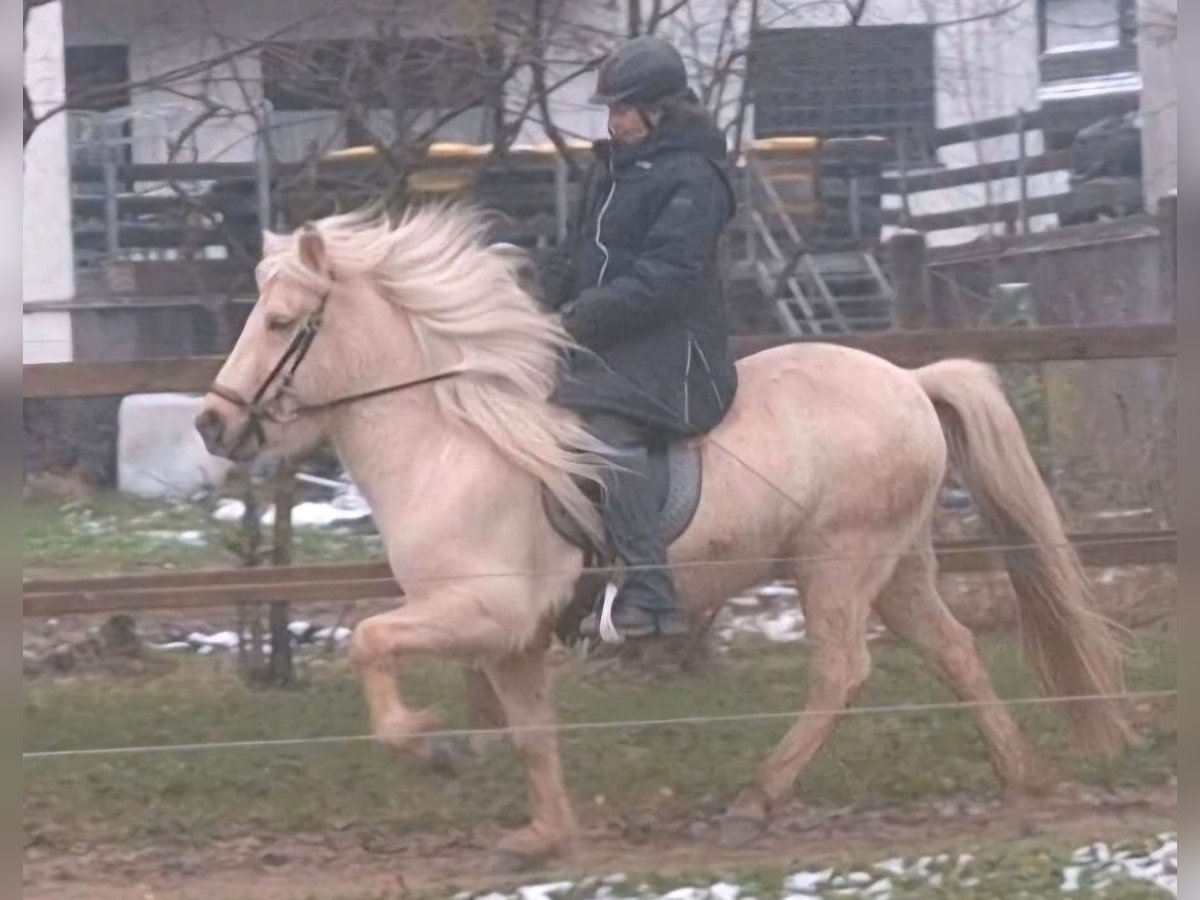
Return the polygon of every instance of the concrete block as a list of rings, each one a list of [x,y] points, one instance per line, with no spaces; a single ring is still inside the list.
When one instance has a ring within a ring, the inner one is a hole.
[[[118,490],[144,497],[186,498],[201,490],[221,484],[232,463],[208,453],[193,423],[202,402],[202,397],[185,394],[163,393],[134,395],[122,399],[118,417]]]

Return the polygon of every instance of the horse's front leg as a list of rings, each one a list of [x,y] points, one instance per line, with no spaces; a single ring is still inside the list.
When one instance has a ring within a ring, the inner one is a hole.
[[[545,652],[550,640],[550,631],[522,618],[527,605],[507,606],[501,597],[485,600],[472,590],[447,586],[428,596],[410,597],[404,607],[360,621],[351,639],[351,661],[363,679],[374,734],[387,744],[398,745],[435,726],[431,712],[409,709],[400,695],[397,674],[408,655],[433,654],[481,661],[527,772],[532,819],[530,825],[504,839],[499,848],[505,863],[532,863],[563,853],[572,846],[577,828],[562,778],[554,709],[545,666]]]
[[[362,680],[373,733],[380,742],[399,747],[415,736],[438,727],[438,719],[431,710],[415,710],[406,705],[400,693],[398,677],[409,658],[415,655],[433,655],[469,658],[497,654],[512,641],[512,636],[503,634],[492,618],[480,614],[484,601],[473,591],[448,585],[428,594],[409,596],[400,608],[364,619],[355,628],[350,641],[350,663]]]
[[[509,834],[499,845],[500,863],[508,867],[529,865],[569,852],[574,844],[577,827],[563,779],[554,702],[546,670],[544,650],[539,647],[488,665],[486,670],[501,704],[513,742],[525,766],[531,811],[531,823],[524,828]]]

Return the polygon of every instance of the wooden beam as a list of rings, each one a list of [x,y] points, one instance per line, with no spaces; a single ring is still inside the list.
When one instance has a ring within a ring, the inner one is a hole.
[[[153,590],[170,590],[196,587],[253,586],[316,582],[376,580],[391,578],[391,571],[386,561],[377,560],[358,563],[291,565],[284,567],[224,568],[145,572],[69,578],[35,579],[23,582],[24,594],[47,594],[84,590],[99,592]]]
[[[937,213],[914,216],[903,226],[927,233],[960,227],[1001,223],[1018,220],[1022,201],[1013,200]],[[1024,204],[1027,216],[1047,215],[1071,210],[1077,203],[1076,193],[1068,192],[1031,198]],[[886,224],[902,224],[899,209],[884,209],[882,213],[882,221]]]
[[[1111,95],[1094,98],[1095,102],[1073,102],[1070,109],[1062,109],[1063,104],[1046,107],[1033,111],[1024,116],[1022,123],[1027,130],[1050,129],[1078,127],[1109,115],[1117,115],[1138,109],[1138,96],[1134,93],[1118,95]],[[1009,115],[939,129],[934,133],[932,143],[937,147],[1014,134],[1018,124],[1018,115]]]
[[[287,582],[246,585],[241,584],[99,591],[84,588],[44,594],[31,594],[24,597],[24,616],[38,617],[119,612],[137,612],[220,607],[273,602],[304,603],[311,602],[334,603],[384,599],[399,599],[401,591],[391,576],[380,579],[325,580],[310,582]]]
[[[243,603],[333,603],[398,599],[400,591],[385,561],[349,564],[331,564],[255,570],[241,569],[144,574],[95,578],[30,581],[23,588],[23,615],[29,617],[157,611],[231,606]],[[1084,533],[1071,536],[1086,566],[1104,567],[1174,563],[1177,558],[1177,536],[1175,530],[1142,530],[1117,533]],[[968,573],[996,570],[1003,565],[1002,553],[994,549],[991,541],[957,540],[937,543],[940,567],[943,573]]]
[[[880,181],[882,194],[896,194],[905,191],[909,194],[979,183],[1006,178],[1015,177],[1020,174],[1020,160],[1014,159],[977,165],[943,169],[907,175],[905,179],[894,176],[883,176]],[[1070,150],[1061,150],[1033,157],[1026,161],[1026,175],[1032,175],[1068,169],[1070,164]]]
[[[732,344],[739,357],[789,343],[831,343],[863,350],[905,366],[922,365],[942,358],[967,357],[996,363],[1170,357],[1176,356],[1176,330],[1174,324],[1134,324],[1130,325],[1062,326],[941,331],[883,332],[796,339],[780,334],[733,337]],[[117,395],[156,392],[198,392],[207,389],[224,361],[218,357],[183,357],[121,362],[81,362],[24,365],[23,395],[25,399]]]
[[[24,365],[23,370],[23,396],[27,398],[103,396],[163,392],[192,392],[204,390],[213,379],[224,362],[221,357],[182,357],[119,362],[78,362]]]
[[[1177,534],[1173,529],[1163,530],[1144,530],[1113,533],[1081,533],[1069,537],[1085,566],[1103,568],[1161,564],[1173,564],[1177,562]],[[974,540],[940,541],[936,546],[940,571],[947,574],[956,574],[989,571],[1003,568],[1003,552],[989,548],[991,542]]]

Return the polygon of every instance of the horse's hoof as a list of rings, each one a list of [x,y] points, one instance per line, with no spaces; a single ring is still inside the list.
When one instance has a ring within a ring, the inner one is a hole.
[[[526,855],[522,853],[497,848],[493,850],[490,856],[488,867],[491,874],[498,875],[512,875],[536,870],[543,861],[543,857]]]
[[[494,735],[473,735],[467,739],[466,751],[469,755],[476,758],[483,758],[488,756],[495,752],[502,743],[502,739]]]
[[[456,777],[459,773],[459,768],[463,755],[463,748],[459,739],[445,735],[436,737],[424,738],[419,737],[414,740],[413,750],[435,774],[451,777]]]
[[[724,812],[719,821],[718,841],[721,845],[731,847],[742,846],[755,840],[765,832],[770,814],[770,805],[764,792],[756,785],[750,785],[743,790],[731,806]]]
[[[498,843],[492,854],[492,865],[502,867],[501,872],[523,872],[542,867],[567,853],[572,845],[571,839],[553,838],[548,837],[545,832],[531,828],[524,828],[508,834]]]
[[[766,822],[760,819],[736,815],[726,815],[720,820],[718,828],[718,842],[720,846],[729,848],[742,847],[752,843],[763,835],[766,829]]]
[[[1025,800],[1044,798],[1055,790],[1057,782],[1048,770],[1040,768],[1024,772],[1019,779],[1009,779],[1004,781],[1003,792],[1005,799],[1010,802],[1019,803]]]

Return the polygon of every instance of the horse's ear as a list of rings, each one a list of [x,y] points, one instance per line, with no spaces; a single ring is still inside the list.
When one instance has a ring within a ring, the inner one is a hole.
[[[285,236],[265,229],[262,233],[262,248],[264,257],[272,256],[281,252],[285,249],[287,241]]]
[[[308,268],[317,272],[322,272],[325,267],[325,246],[321,235],[311,223],[306,223],[301,229],[298,240],[298,251],[301,262]]]

